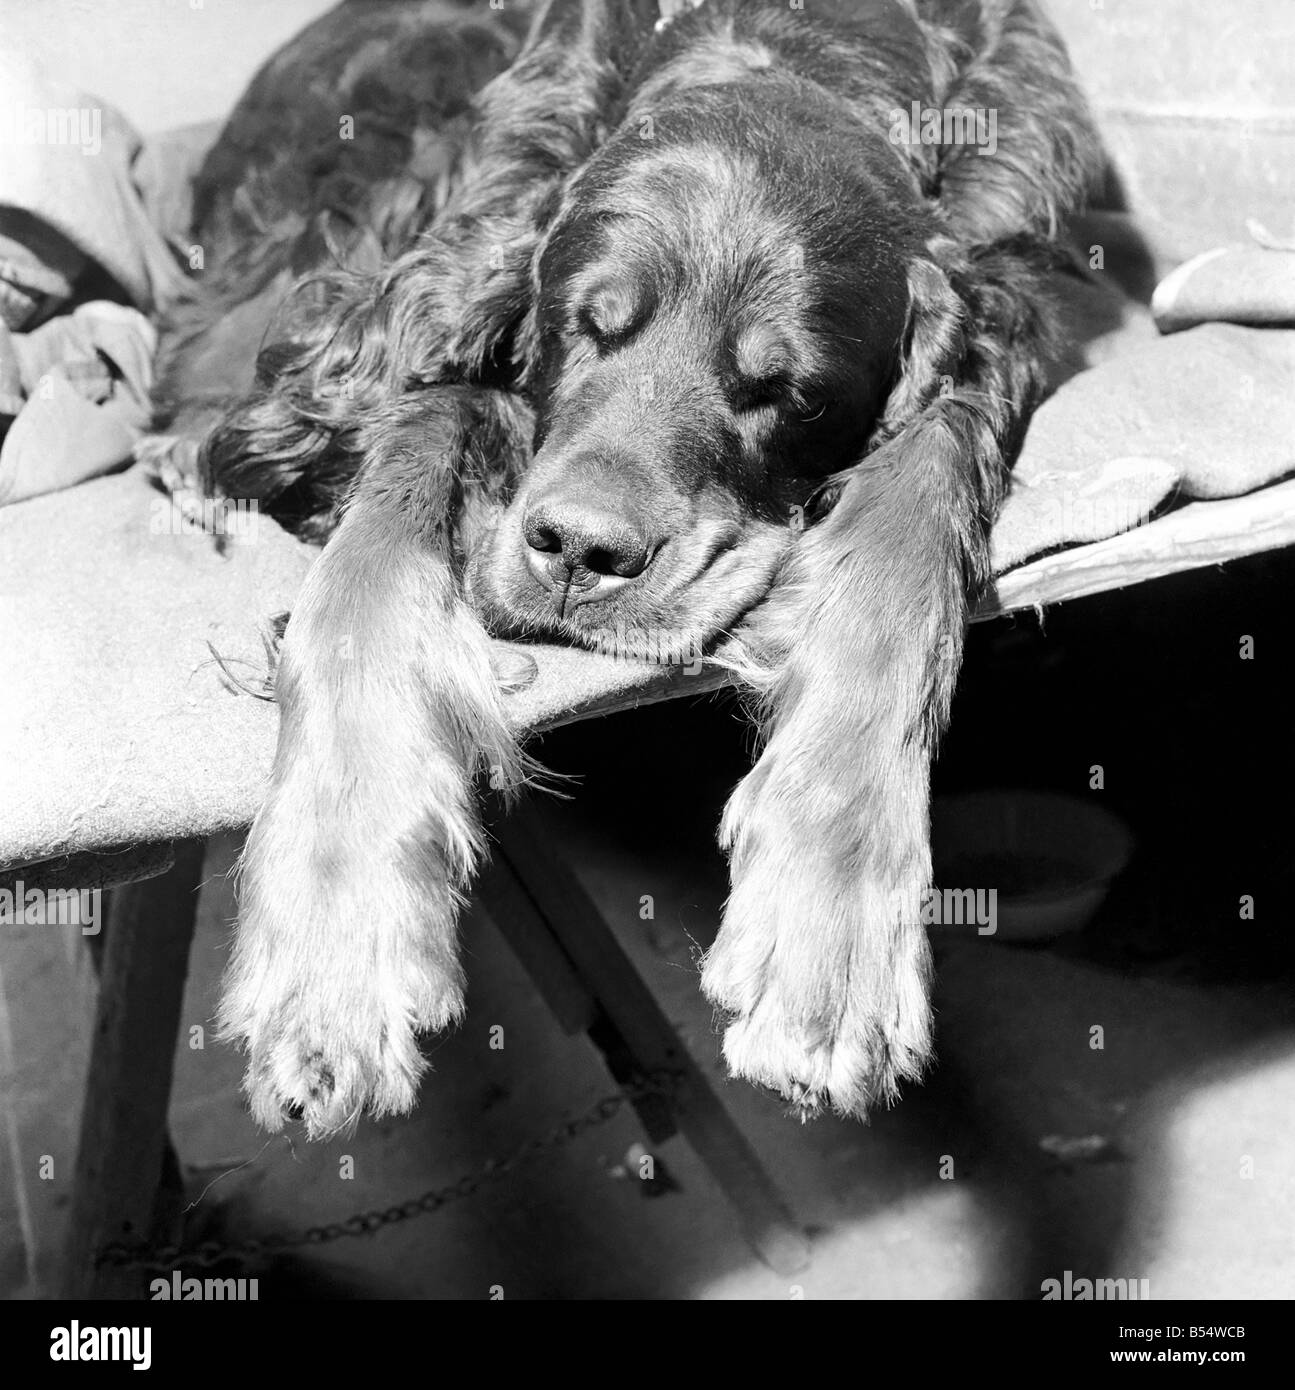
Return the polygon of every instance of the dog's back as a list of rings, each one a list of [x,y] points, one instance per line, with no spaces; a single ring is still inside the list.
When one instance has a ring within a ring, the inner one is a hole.
[[[265,63],[236,106],[194,182],[191,237],[201,255],[192,295],[164,325],[155,398],[155,429],[196,442],[232,401],[252,388],[257,353],[294,280],[322,268],[373,271],[408,246],[444,206],[459,178],[474,124],[472,98],[516,56],[527,22],[527,4],[496,10],[468,0],[347,0],[310,25]]]

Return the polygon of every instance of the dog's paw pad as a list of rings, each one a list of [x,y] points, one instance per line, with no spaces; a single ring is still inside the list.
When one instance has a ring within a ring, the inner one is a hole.
[[[320,1050],[316,1050],[303,1059],[302,1074],[305,1079],[310,1102],[317,1104],[325,1104],[332,1099],[336,1083],[335,1073]]]
[[[897,1029],[895,1038],[884,1039],[875,1028],[848,1026],[848,1018],[834,1029],[821,1020],[807,1021],[776,1006],[768,995],[752,1014],[731,1020],[724,1033],[723,1051],[730,1073],[778,1094],[802,1121],[817,1118],[828,1110],[865,1121],[872,1106],[893,1100],[902,1082],[919,1078],[929,1053],[929,1034],[924,1013],[907,1034]]]

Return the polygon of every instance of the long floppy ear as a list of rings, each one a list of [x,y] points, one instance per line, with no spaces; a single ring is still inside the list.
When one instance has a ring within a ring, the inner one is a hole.
[[[909,270],[910,309],[898,374],[870,447],[902,442],[907,431],[937,425],[956,440],[961,462],[955,477],[967,494],[961,513],[974,523],[961,537],[966,576],[973,591],[987,580],[987,534],[1005,494],[1009,472],[1021,443],[1026,423],[1043,390],[1057,329],[1047,277],[1058,261],[1053,247],[1031,236],[969,249],[942,237],[934,239]]]
[[[941,392],[950,390],[963,355],[967,308],[955,292],[948,277],[935,260],[924,256],[911,263],[908,272],[909,309],[901,353],[898,380],[889,395],[870,448],[891,439]]]
[[[509,387],[521,376],[531,344],[520,328],[532,298],[532,262],[563,185],[597,147],[643,36],[651,32],[647,0],[547,0],[515,64],[487,85],[478,98],[479,129],[460,190],[417,245],[376,276],[339,272],[307,278],[290,302],[275,337],[259,355],[257,388],[212,431],[202,451],[203,480],[211,492],[278,499],[277,513],[305,535],[327,534],[361,461],[358,443],[363,420],[408,390],[453,380]]]

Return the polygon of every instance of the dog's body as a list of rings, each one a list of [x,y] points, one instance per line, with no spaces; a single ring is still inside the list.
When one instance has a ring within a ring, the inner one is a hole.
[[[439,207],[434,224],[385,270],[324,277],[322,300],[300,295],[261,360],[257,385],[221,416],[201,450],[207,486],[229,497],[255,497],[305,536],[332,536],[307,581],[285,637],[277,686],[282,728],[270,790],[245,851],[240,935],[222,1010],[226,1032],[249,1046],[252,1108],[270,1126],[299,1105],[312,1133],[411,1104],[422,1067],[415,1031],[446,1026],[463,1010],[454,916],[483,850],[472,781],[484,767],[508,785],[523,780],[486,634],[602,645],[618,629],[664,633],[682,649],[719,647],[758,699],[763,750],[723,817],[734,887],[702,984],[728,1018],[723,1048],[731,1070],[814,1109],[860,1114],[920,1071],[929,1054],[928,950],[917,907],[928,880],[928,765],[957,677],[967,596],[986,580],[986,534],[1041,378],[1049,323],[1041,282],[1059,225],[1092,176],[1096,147],[1059,43],[1029,4],[1001,0],[708,0],[655,33],[647,0],[548,0],[513,61],[483,91],[475,127],[447,99],[420,147],[355,219],[391,252]],[[325,217],[299,223],[251,282],[231,271],[165,363],[164,397],[187,404],[171,427],[192,432],[214,407],[190,386],[229,303],[276,290],[306,240],[329,241]],[[373,7],[408,37],[434,21],[441,43],[503,70],[517,29],[445,4]],[[900,138],[913,108],[994,113],[995,147]],[[238,209],[228,197],[210,216],[228,228]]]

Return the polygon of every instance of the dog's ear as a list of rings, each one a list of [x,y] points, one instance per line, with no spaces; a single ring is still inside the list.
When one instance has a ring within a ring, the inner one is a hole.
[[[896,437],[932,411],[946,419],[963,415],[993,438],[989,451],[1002,454],[1009,464],[1014,458],[1028,413],[1045,388],[1047,362],[1055,354],[1056,322],[1049,277],[1055,271],[1056,253],[1045,243],[1028,236],[986,245],[960,247],[946,237],[933,238],[908,270],[909,312],[899,358],[898,374],[869,447],[875,448]]]
[[[967,348],[968,308],[941,261],[956,255],[953,244],[936,237],[909,265],[906,276],[908,305],[893,382],[862,459],[856,465],[830,477],[817,487],[806,504],[810,521],[820,521],[833,510],[852,474],[860,467],[867,467],[870,456],[911,428],[942,400],[954,398],[962,376]]]
[[[816,521],[832,510],[852,475],[861,469],[904,466],[907,460],[938,456],[945,461],[948,485],[971,497],[959,514],[980,517],[979,529],[965,533],[960,546],[967,581],[974,589],[987,578],[988,554],[984,531],[997,513],[1031,408],[1042,392],[1054,318],[1046,282],[1051,252],[1029,238],[965,249],[940,236],[932,239],[908,269],[909,308],[896,378],[861,465],[829,480],[816,495],[813,514]]]
[[[926,254],[911,262],[907,276],[909,304],[897,376],[870,445],[876,447],[897,435],[939,396],[955,391],[966,348],[967,307],[937,257],[941,249],[934,242]]]

